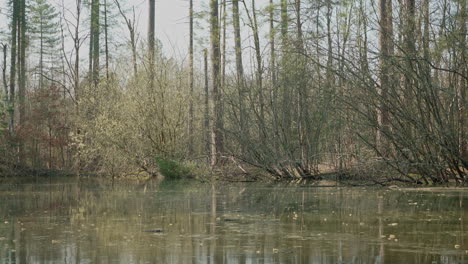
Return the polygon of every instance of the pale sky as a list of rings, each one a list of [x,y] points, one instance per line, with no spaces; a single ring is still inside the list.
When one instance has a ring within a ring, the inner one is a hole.
[[[180,59],[184,59],[188,52],[189,29],[188,20],[188,12],[189,0],[156,0],[156,37],[162,42],[164,49],[164,53]],[[147,35],[148,15],[148,0],[118,0],[123,8],[129,10],[133,5],[135,8],[139,35],[141,40],[145,40]],[[195,29],[196,41],[195,39],[196,52],[200,50],[196,44],[201,41],[204,48],[209,48],[208,35],[209,30],[208,25],[199,20],[195,20],[198,25]],[[118,42],[122,43],[128,40],[128,32],[123,19],[117,11],[118,24],[116,27],[113,38]],[[73,21],[72,13],[76,11],[75,4],[76,0],[47,0],[60,11],[63,2],[69,11],[65,13],[68,20]],[[7,31],[7,20],[5,14],[5,9],[8,0],[0,0],[0,30]],[[194,9],[196,13],[207,9],[210,0],[194,0]],[[243,47],[252,46],[249,42],[248,35],[251,30],[241,22],[241,29],[243,37]],[[84,35],[89,29],[87,23],[89,10],[83,7],[83,13],[81,27]],[[257,0],[256,5],[259,10],[268,4],[268,0]],[[233,12],[228,0],[227,13],[228,22],[231,18]],[[228,25],[227,31],[228,37],[232,37],[232,25]],[[240,2],[240,11],[244,14],[244,9]],[[128,12],[128,18],[132,17],[131,12]],[[106,0],[111,4],[115,0]],[[83,44],[86,48],[88,42],[87,41]],[[250,9],[250,0],[247,3]],[[229,44],[232,41],[227,40]],[[82,51],[88,50],[83,48]],[[85,2],[89,0],[81,0]],[[244,50],[248,53],[250,51]],[[262,25],[261,21],[258,22]]]
[[[179,46],[177,47],[187,46],[188,40],[188,0],[156,0],[156,37],[162,41],[164,46]],[[148,18],[148,0],[118,0],[125,10],[135,5],[136,16],[138,25],[138,30],[142,38],[146,37]],[[3,31],[7,30],[7,19],[5,13],[8,0],[0,0],[0,27]],[[128,33],[123,20],[119,13],[118,17],[119,25],[122,30],[117,37],[127,37]],[[63,0],[64,4],[70,11],[74,11],[75,0]],[[204,1],[208,4],[207,0],[195,1],[195,12],[199,11]],[[59,11],[61,7],[62,0],[49,0]],[[86,20],[89,11],[84,8],[82,20]],[[111,3],[115,0],[106,0]],[[131,18],[131,13],[128,13],[128,17]],[[83,23],[81,28],[86,29]]]

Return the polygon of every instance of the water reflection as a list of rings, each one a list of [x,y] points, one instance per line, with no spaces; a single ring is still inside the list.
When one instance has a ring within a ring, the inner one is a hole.
[[[468,247],[464,242],[467,235],[463,224],[467,213],[465,190],[428,191],[420,190],[396,190],[353,188],[310,188],[268,184],[208,185],[184,182],[180,183],[150,183],[143,185],[124,183],[115,184],[84,180],[75,182],[60,181],[48,184],[0,184],[0,263],[250,263],[465,263]]]

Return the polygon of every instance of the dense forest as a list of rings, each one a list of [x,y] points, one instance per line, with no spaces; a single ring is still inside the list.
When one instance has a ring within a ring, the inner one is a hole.
[[[69,1],[35,0],[10,0],[1,2],[1,12],[7,20],[0,28],[2,81],[0,97],[0,174],[6,175],[19,170],[57,170],[77,173],[118,176],[144,173],[153,176],[161,173],[174,176],[191,175],[198,170],[241,170],[245,177],[261,172],[271,178],[293,180],[320,178],[322,174],[332,172],[343,177],[366,177],[377,182],[394,181],[428,184],[466,182],[468,169],[467,48],[467,13],[465,0],[217,0],[187,1],[186,24],[190,37],[181,58],[167,51],[156,36],[155,0],[143,1],[149,21],[140,21],[131,0],[77,0]],[[137,25],[147,23],[148,33],[141,33]],[[115,40],[115,34],[125,35],[125,41]]]

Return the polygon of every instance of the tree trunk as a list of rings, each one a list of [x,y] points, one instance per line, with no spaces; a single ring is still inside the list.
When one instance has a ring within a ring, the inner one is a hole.
[[[211,147],[210,140],[210,124],[209,117],[210,113],[209,102],[209,86],[208,65],[208,53],[207,49],[204,49],[204,88],[205,92],[204,103],[204,133],[205,147],[205,151],[208,155],[208,162],[210,162],[212,157],[211,150],[210,145]]]
[[[26,33],[27,29],[26,20],[26,0],[20,0],[20,15],[19,26],[18,28],[20,32],[19,37],[19,55],[18,68],[19,78],[18,82],[19,116],[19,126],[23,127],[25,122],[26,104],[25,105],[26,87],[26,48],[27,44]],[[19,158],[20,164],[24,164],[24,143],[21,137],[18,144],[19,152]]]
[[[403,78],[405,108],[410,109],[412,103],[410,98],[413,98],[412,91],[414,89],[413,85],[415,85],[413,80],[413,76],[412,72],[414,71],[413,63],[412,61],[416,58],[415,45],[415,0],[405,0],[404,19],[405,22],[404,27],[404,36],[405,45],[404,43],[405,59],[405,70]]]
[[[79,35],[80,29],[79,24],[80,26],[81,8],[81,0],[76,0],[76,22],[74,36],[73,38],[74,44],[75,59],[74,66],[74,82],[75,100],[78,104],[80,97],[80,75],[79,77],[80,71],[80,47],[81,47],[80,43],[80,39]]]
[[[223,115],[222,98],[220,88],[220,41],[218,11],[218,0],[210,0],[211,20],[210,35],[211,33],[211,46],[212,52],[211,56],[212,64],[212,94],[214,111],[214,115],[212,127],[212,158],[211,162],[212,166],[216,165],[220,161],[222,153],[224,152],[223,127]]]
[[[100,17],[100,0],[92,0],[91,23],[91,44],[90,48],[91,72],[93,82],[96,88],[99,82],[100,62]]]
[[[256,10],[255,5],[255,0],[252,0],[252,7],[253,25],[254,43],[256,58],[256,76],[257,88],[259,96],[260,112],[260,118],[263,122],[265,119],[264,109],[264,105],[263,82],[263,67],[262,62],[260,42]],[[263,133],[261,128],[259,135],[261,139],[265,139],[266,135]]]
[[[148,38],[148,49],[149,65],[150,69],[149,73],[150,83],[150,89],[152,90],[154,89],[155,73],[155,19],[155,0],[149,0],[149,17]]]
[[[11,51],[10,60],[11,58],[10,67],[10,86],[9,103],[10,111],[9,128],[11,136],[13,137],[15,133],[14,120],[15,116],[14,111],[15,113],[15,92],[16,70],[16,64],[17,48],[18,50],[17,43],[17,39],[18,31],[17,33],[19,22],[19,1],[13,1],[13,7],[11,29],[12,29],[11,34],[11,48],[10,53]]]
[[[106,76],[106,80],[109,81],[109,55],[108,36],[108,23],[107,0],[104,0],[104,25],[105,43],[105,60]]]
[[[309,154],[309,142],[307,134],[309,130],[309,113],[307,109],[307,101],[306,101],[309,96],[307,85],[306,68],[304,55],[305,55],[302,26],[301,13],[301,0],[295,0],[296,18],[296,33],[297,31],[296,47],[298,55],[297,58],[297,71],[299,71],[299,75],[297,81],[297,97],[298,105],[298,131],[301,154],[301,159],[303,168],[307,171],[311,170],[310,169]]]
[[[269,15],[270,32],[269,36],[270,46],[270,62],[271,80],[273,88],[274,92],[275,91],[276,83],[276,62],[275,43],[275,39],[276,31],[274,25],[274,5],[273,0],[270,0]]]
[[[245,92],[245,88],[244,73],[242,56],[241,37],[240,30],[239,7],[239,0],[232,0],[232,10],[233,18],[234,38],[235,56],[236,66],[236,77],[237,85],[239,100],[239,127],[240,133],[244,133],[245,129],[246,129],[245,124],[245,109],[244,104]]]
[[[431,76],[430,64],[429,63],[431,59],[430,56],[430,48],[429,43],[430,39],[429,24],[430,13],[429,9],[430,7],[429,0],[423,0],[422,8],[423,10],[423,41],[422,39],[423,45],[423,55],[425,62],[423,63],[425,67],[424,68],[424,74],[429,83],[430,82]]]
[[[281,115],[280,126],[282,126],[280,137],[280,141],[282,141],[284,147],[285,145],[287,149],[287,142],[289,141],[289,137],[291,133],[291,94],[289,80],[289,73],[285,71],[290,68],[289,62],[290,62],[288,51],[288,26],[289,22],[288,11],[288,0],[281,0],[280,11],[281,15],[280,28],[281,32],[282,50],[282,55],[280,69],[280,83],[282,95],[281,110],[282,111]]]
[[[369,76],[369,69],[367,52],[368,50],[368,41],[367,22],[367,18],[365,12],[365,7],[363,1],[365,0],[360,0],[359,13],[359,26],[362,36],[363,34],[363,39],[359,38],[358,46],[359,48],[360,66],[361,70],[365,72],[366,77]]]
[[[390,88],[390,69],[391,71],[389,59],[393,54],[393,49],[392,38],[393,34],[392,19],[392,13],[391,0],[380,0],[379,4],[380,16],[379,26],[380,30],[379,38],[380,54],[380,87],[379,91],[380,95],[380,103],[377,110],[378,114],[378,124],[376,140],[378,150],[383,157],[388,157],[388,146],[385,137],[388,133],[389,117],[388,106],[388,95]]]
[[[271,98],[270,105],[272,110],[273,118],[273,133],[274,137],[272,138],[273,142],[274,149],[277,153],[279,149],[278,139],[279,131],[278,124],[279,126],[279,118],[278,107],[279,103],[278,98],[277,72],[276,65],[276,58],[275,41],[276,31],[274,23],[274,12],[275,6],[273,0],[270,0],[269,3],[270,4],[269,9],[269,22],[270,30],[269,34],[270,54],[270,66],[271,88]]]
[[[189,140],[189,150],[188,148],[189,155],[193,155],[194,147],[193,131],[194,113],[194,102],[193,104],[194,98],[194,61],[193,55],[194,57],[193,36],[194,32],[193,31],[193,0],[189,0],[189,33],[190,37],[189,42],[189,68],[190,66],[189,73],[189,86],[190,94],[189,117],[188,134]]]
[[[222,20],[223,29],[222,38],[222,42],[223,40],[222,47],[222,57],[221,76],[221,87],[225,88],[226,74],[226,29],[227,25],[226,21],[227,15],[226,9],[227,3],[226,5],[226,0],[223,0],[222,9],[222,15],[223,13]]]
[[[465,163],[467,162],[468,158],[468,140],[466,134],[466,128],[467,124],[466,120],[468,115],[466,107],[466,100],[467,80],[466,76],[468,75],[467,64],[466,52],[467,48],[466,46],[467,40],[467,18],[466,1],[460,1],[460,5],[459,9],[460,11],[459,19],[460,31],[459,35],[461,39],[460,38],[459,45],[460,63],[458,67],[461,71],[461,75],[457,77],[459,79],[457,92],[458,102],[459,128],[459,148],[460,156]]]
[[[43,26],[42,18],[41,16],[41,21],[39,26],[40,34],[40,45],[39,50],[40,48],[39,55],[39,88],[42,89],[44,85],[44,58],[43,60],[44,52],[44,45]]]
[[[296,15],[296,19],[297,37],[297,46],[301,52],[303,49],[303,34],[302,29],[301,10],[301,0],[295,0]]]
[[[2,43],[3,58],[2,71],[2,76],[4,91],[5,96],[4,101],[5,104],[3,105],[7,106],[8,104],[8,86],[6,77],[7,65],[7,44]]]
[[[327,51],[327,66],[326,73],[328,85],[329,90],[330,88],[329,94],[331,94],[331,90],[332,90],[334,86],[333,69],[332,70],[333,64],[333,58],[332,54],[333,50],[332,44],[331,25],[331,19],[333,10],[332,8],[331,1],[327,1],[327,15],[326,19],[327,29],[327,42],[328,46]]]

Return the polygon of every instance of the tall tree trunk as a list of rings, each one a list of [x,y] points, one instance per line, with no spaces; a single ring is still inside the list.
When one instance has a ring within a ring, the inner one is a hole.
[[[392,75],[389,61],[391,56],[393,55],[393,46],[392,42],[393,40],[392,13],[391,0],[379,0],[380,19],[379,24],[380,32],[379,36],[380,56],[380,87],[379,91],[380,95],[379,102],[379,106],[377,110],[378,114],[378,126],[376,140],[378,150],[383,157],[388,156],[388,146],[385,137],[388,133],[389,118],[388,103],[388,95],[390,88],[390,76]]]
[[[363,39],[361,36],[359,39],[358,45],[359,49],[360,65],[361,70],[365,72],[366,76],[366,77],[370,77],[369,74],[368,55],[367,57],[368,45],[368,41],[367,22],[367,18],[365,12],[364,0],[360,0],[359,9],[359,26],[361,35],[363,35]]]
[[[413,60],[415,60],[416,55],[415,46],[415,10],[415,0],[405,0],[404,17],[404,35],[403,37],[405,42],[404,46],[405,56],[406,56],[405,60],[406,68],[404,73],[403,80],[404,92],[403,90],[405,101],[405,106],[409,109],[412,103],[409,99],[413,98],[412,93],[415,84],[413,80],[413,76],[412,72],[414,71]]]
[[[270,47],[270,62],[271,80],[273,88],[274,89],[275,89],[276,83],[276,63],[275,42],[275,38],[276,32],[274,24],[274,5],[273,0],[268,0],[270,1],[269,14],[269,19],[270,31],[269,35]]]
[[[80,48],[81,46],[79,32],[80,32],[80,28],[81,6],[81,0],[76,0],[76,22],[73,40],[74,42],[75,61],[74,62],[74,81],[75,101],[79,103],[80,95],[80,62]]]
[[[301,13],[301,0],[295,0],[296,20],[296,31],[297,35],[296,44],[297,53],[298,53],[297,59],[297,63],[299,74],[297,81],[297,85],[298,117],[298,132],[300,145],[301,155],[303,170],[310,171],[309,152],[309,147],[307,134],[309,121],[309,116],[306,104],[308,96],[306,71],[305,62],[305,52],[304,47],[302,26]]]
[[[204,133],[205,147],[205,151],[208,155],[208,162],[210,162],[212,156],[211,152],[210,135],[210,121],[209,115],[210,117],[209,96],[209,86],[208,65],[208,52],[205,48],[203,53],[204,55],[204,92],[205,90],[204,97]]]
[[[257,88],[259,97],[260,111],[260,118],[263,122],[265,119],[264,109],[264,105],[263,82],[263,67],[262,62],[260,42],[258,25],[257,18],[257,13],[255,5],[255,0],[252,0],[252,10],[253,22],[252,20],[253,25],[254,43],[256,58],[256,76]],[[259,135],[261,139],[265,139],[266,136],[265,133],[262,133],[262,129],[260,129],[260,133]]]
[[[19,78],[18,82],[19,116],[19,126],[23,127],[25,122],[26,104],[25,105],[26,87],[26,48],[27,44],[26,33],[27,29],[26,20],[26,0],[20,0],[20,13],[19,26],[18,28],[20,33],[19,36],[19,55],[18,68]],[[23,139],[19,139],[19,145],[18,143],[19,151],[19,159],[20,163],[24,163],[24,144]]]
[[[43,25],[42,18],[41,16],[41,21],[39,26],[40,36],[40,45],[39,50],[40,48],[39,55],[39,88],[42,89],[44,85],[44,58],[43,60],[44,54],[44,44],[43,29]]]
[[[291,94],[289,80],[289,74],[287,71],[290,67],[290,60],[288,52],[288,26],[289,22],[288,9],[288,0],[281,0],[280,5],[280,12],[281,14],[280,25],[282,48],[282,54],[280,70],[280,83],[282,95],[281,110],[281,118],[280,122],[282,127],[280,136],[280,140],[283,142],[283,146],[288,150],[285,152],[289,152],[289,148],[287,143],[289,139],[291,132]]]
[[[223,16],[222,17],[222,27],[223,25],[222,31],[223,29],[222,36],[222,53],[221,58],[222,56],[221,75],[221,87],[225,88],[226,74],[226,60],[227,62],[226,55],[226,30],[227,24],[226,20],[227,16],[226,7],[227,7],[226,0],[223,0],[222,8],[222,12]]]
[[[295,0],[296,18],[297,37],[297,42],[298,42],[297,46],[301,52],[303,49],[303,34],[302,29],[301,10],[301,0]]]
[[[424,70],[424,74],[429,83],[430,82],[431,76],[430,64],[429,63],[431,59],[430,56],[430,48],[429,44],[430,38],[429,26],[430,16],[430,10],[429,12],[430,7],[429,0],[423,0],[422,6],[423,12],[423,41],[422,39],[423,45],[423,56],[425,61],[424,64],[425,65]]]
[[[18,50],[17,44],[17,40],[19,20],[19,1],[13,1],[13,7],[11,29],[12,29],[11,34],[11,48],[10,53],[11,51],[10,60],[10,86],[9,103],[10,111],[9,128],[11,136],[14,136],[15,132],[14,122],[15,114],[15,94],[16,68],[16,62],[17,62],[16,58]]]
[[[189,33],[190,37],[189,42],[189,68],[190,66],[189,73],[189,86],[190,94],[189,117],[188,134],[189,138],[189,150],[188,148],[189,155],[192,155],[194,150],[193,128],[194,116],[194,102],[193,104],[194,98],[194,57],[193,34],[194,36],[193,27],[193,0],[189,0]]]
[[[457,76],[458,80],[459,78],[457,91],[458,103],[459,127],[459,147],[460,155],[462,159],[466,165],[468,158],[468,140],[466,135],[467,117],[468,115],[466,107],[466,100],[467,80],[466,76],[468,75],[467,62],[466,51],[467,53],[467,18],[466,1],[461,0],[460,2],[459,13],[460,11],[459,20],[460,31],[459,35],[460,37],[459,44],[460,64],[456,67],[461,70],[461,75]]]
[[[148,49],[149,63],[150,71],[149,70],[150,77],[149,75],[150,81],[150,89],[152,90],[154,89],[155,73],[155,0],[149,0],[149,17],[148,38]]]
[[[2,43],[3,58],[2,71],[2,78],[4,90],[5,99],[4,97],[5,104],[3,105],[7,106],[8,104],[8,85],[6,77],[7,65],[7,44]]]
[[[105,44],[105,60],[106,76],[106,80],[109,81],[109,55],[108,36],[108,23],[107,0],[104,0],[104,26]]]
[[[96,87],[99,83],[100,61],[100,4],[100,0],[92,0],[91,21],[91,42],[90,47],[91,73],[93,82]]]
[[[333,71],[332,66],[333,68],[333,58],[332,54],[333,50],[332,42],[331,25],[331,19],[333,10],[331,1],[327,1],[327,15],[326,19],[327,29],[327,42],[328,46],[327,51],[327,68],[326,72],[327,80],[330,91],[329,92],[331,96],[331,89],[333,89],[334,85]]]
[[[282,43],[283,49],[285,49],[287,45],[288,25],[289,20],[288,13],[288,1],[286,0],[281,0],[281,7],[280,5],[281,11],[281,31]]]
[[[276,31],[274,23],[274,14],[275,6],[273,0],[269,0],[269,22],[270,30],[269,34],[270,54],[270,66],[271,88],[271,99],[270,104],[272,109],[273,115],[273,131],[274,135],[273,140],[274,150],[278,152],[278,137],[279,131],[278,127],[279,123],[278,108],[278,94],[277,77],[276,62],[276,58],[275,41]]]
[[[212,52],[211,56],[212,64],[212,83],[214,115],[212,129],[212,157],[211,164],[214,166],[220,161],[222,153],[224,152],[223,127],[223,115],[222,98],[220,88],[220,41],[218,11],[218,0],[210,0],[211,20],[210,32],[211,36],[211,46]]]
[[[242,56],[241,37],[240,29],[239,8],[239,0],[232,0],[232,10],[233,18],[234,38],[235,56],[236,66],[236,77],[237,85],[239,100],[239,125],[240,133],[244,133],[245,129],[245,109],[244,104],[245,92],[245,88],[244,73]]]

